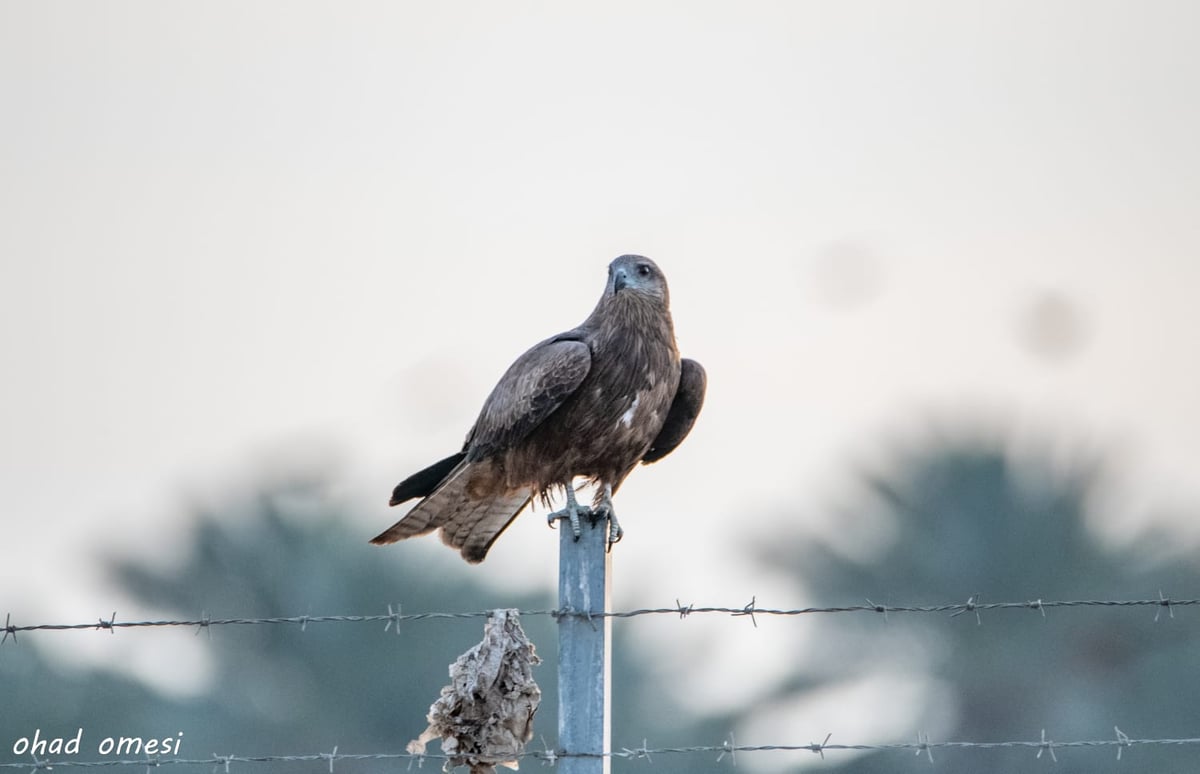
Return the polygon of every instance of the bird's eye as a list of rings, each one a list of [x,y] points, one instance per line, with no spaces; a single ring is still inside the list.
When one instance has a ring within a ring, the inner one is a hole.
[[[651,276],[651,268],[646,264],[637,264],[636,270],[639,276],[645,278]]]

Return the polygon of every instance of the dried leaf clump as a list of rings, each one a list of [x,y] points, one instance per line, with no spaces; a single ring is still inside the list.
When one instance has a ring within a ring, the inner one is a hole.
[[[443,688],[427,714],[428,728],[406,747],[411,754],[424,754],[427,742],[440,738],[442,751],[449,756],[444,771],[463,765],[470,766],[471,774],[491,774],[497,765],[518,769],[518,759],[532,735],[532,720],[540,702],[541,692],[532,675],[532,667],[541,662],[520,624],[517,610],[496,610],[488,617],[482,641],[457,659],[450,667],[451,684]]]

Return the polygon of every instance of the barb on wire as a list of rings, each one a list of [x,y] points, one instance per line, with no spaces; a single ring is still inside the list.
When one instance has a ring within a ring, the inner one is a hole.
[[[742,611],[731,613],[735,616],[749,616],[754,627],[757,628],[757,621],[755,617],[755,612],[757,612],[756,603],[756,597],[752,596],[751,600],[740,610]]]
[[[622,748],[621,754],[625,757],[630,758],[643,758],[652,763],[652,754],[654,751],[648,749],[647,740],[643,739],[642,745],[637,748]]]
[[[1044,727],[1041,731],[1041,742],[1036,756],[1039,760],[1042,756],[1043,752],[1048,752],[1051,759],[1056,763],[1059,762],[1054,752],[1054,742],[1046,740],[1046,733]]]
[[[737,765],[736,755],[737,749],[733,732],[730,733],[729,739],[724,742],[719,749],[719,754],[717,758],[717,762],[721,762],[727,753],[729,754],[733,765]]]
[[[1159,600],[1160,610],[1156,611],[1155,617],[1154,619],[1156,623],[1159,619],[1159,616],[1161,612],[1161,608],[1165,607],[1167,610],[1170,618],[1174,619],[1174,613],[1172,605],[1178,603],[1173,603],[1170,599],[1164,596],[1161,588],[1159,591]]]
[[[924,734],[918,731],[917,738],[917,743],[916,756],[919,757],[922,753],[926,754],[930,763],[933,763],[932,747],[930,744],[928,734]]]
[[[1116,759],[1121,760],[1123,749],[1128,746],[1130,741],[1129,737],[1125,734],[1116,726],[1113,727],[1116,734],[1118,743]]]
[[[957,610],[952,613],[950,617],[956,617],[968,612],[974,612],[976,617],[977,625],[981,625],[981,619],[979,611],[981,605],[976,601],[979,595],[978,594],[968,597],[966,603]]]
[[[398,602],[394,612],[390,602],[387,606],[388,611],[387,620],[384,629],[385,633],[394,626],[396,635],[400,636],[400,622],[402,615],[402,605]]]
[[[115,633],[114,628],[115,625],[116,611],[112,611],[110,619],[106,620],[101,617],[96,625],[96,630],[107,629],[111,634]]]
[[[557,751],[550,747],[543,734],[541,739],[544,750],[537,756],[546,763],[551,766],[555,765],[558,759],[558,755]]]
[[[328,761],[329,774],[334,774],[334,762],[338,754],[338,746],[335,745],[331,753],[325,754],[323,753],[319,755]]]
[[[784,609],[759,607],[753,597],[748,604],[736,607],[684,605],[677,600],[675,606],[610,612],[582,611],[569,608],[518,610],[520,616],[579,617],[591,620],[598,618],[632,618],[644,616],[668,615],[686,618],[699,613],[749,617],[757,628],[757,616],[795,617],[812,615],[866,613],[881,614],[886,618],[893,614],[949,614],[951,618],[973,612],[979,625],[981,611],[1033,610],[1045,617],[1047,608],[1156,608],[1155,621],[1159,620],[1162,610],[1166,609],[1170,618],[1175,618],[1175,608],[1200,606],[1200,598],[1174,599],[1164,596],[1160,590],[1158,599],[1108,600],[1036,600],[980,603],[978,594],[970,596],[966,602],[932,605],[882,605],[869,600],[857,605]],[[35,631],[106,630],[142,628],[196,627],[196,633],[219,626],[268,625],[298,625],[303,632],[309,624],[385,623],[384,631],[399,630],[402,622],[437,620],[488,618],[492,611],[403,613],[401,607],[389,605],[386,613],[361,615],[305,615],[272,617],[212,618],[205,611],[195,620],[165,620],[117,621],[115,612],[107,619],[100,618],[97,622],[66,624],[14,624],[8,614],[0,643],[15,638],[18,632]]]
[[[201,611],[201,618],[197,625],[194,635],[198,636],[202,630],[207,632],[210,642],[212,638],[212,629],[209,627],[210,619],[206,611]]]
[[[951,741],[933,742],[924,734],[919,734],[916,741],[879,744],[856,744],[830,743],[831,733],[821,743],[789,744],[738,745],[732,734],[722,744],[652,748],[644,739],[639,747],[624,747],[603,753],[574,753],[553,749],[543,740],[544,750],[527,751],[519,757],[551,764],[566,758],[648,759],[675,754],[716,754],[719,761],[728,756],[735,762],[737,754],[771,752],[810,752],[825,757],[827,752],[847,751],[860,752],[910,752],[932,758],[933,750],[1034,750],[1039,759],[1044,753],[1057,762],[1056,750],[1117,748],[1118,757],[1126,749],[1135,746],[1179,746],[1200,747],[1200,738],[1163,738],[1133,739],[1115,727],[1116,738],[1057,742],[1047,739],[1044,729],[1039,739],[989,742]],[[34,758],[33,762],[0,762],[0,769],[30,769],[34,772],[53,768],[137,767],[178,765],[187,766],[210,766],[213,772],[230,772],[232,764],[290,763],[295,762],[324,762],[331,772],[337,762],[372,761],[406,761],[420,765],[425,760],[447,761],[450,756],[430,753],[341,753],[336,746],[332,752],[290,755],[214,755],[203,759],[158,758],[154,759],[76,760],[72,759],[54,760]]]
[[[869,598],[865,598],[867,605],[876,612],[883,615],[885,622],[888,620],[888,609],[886,606],[874,603]]]

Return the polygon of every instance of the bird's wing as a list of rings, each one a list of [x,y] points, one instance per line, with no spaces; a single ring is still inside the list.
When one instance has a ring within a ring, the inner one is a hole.
[[[566,334],[538,343],[514,362],[493,390],[467,440],[466,451],[444,459],[400,483],[393,494],[392,505],[418,495],[425,498],[396,523],[370,541],[377,544],[391,543],[442,528],[443,541],[460,550],[467,562],[481,562],[493,542],[530,500],[529,490],[510,491],[498,485],[502,478],[490,456],[519,442],[550,415],[579,387],[592,365],[589,345]]]
[[[663,458],[675,449],[689,433],[702,407],[706,388],[706,375],[704,369],[698,362],[686,358],[681,361],[680,381],[665,421],[657,436],[641,460],[643,464],[653,463]]]
[[[391,507],[416,497],[425,497],[431,494],[465,458],[466,452],[460,452],[444,459],[410,476],[395,487],[389,503]]]
[[[589,346],[581,340],[564,338],[560,336],[539,343],[519,357],[504,374],[488,398],[468,437],[467,446],[469,461],[476,461],[513,446],[528,435],[574,393],[589,372],[592,360]]]

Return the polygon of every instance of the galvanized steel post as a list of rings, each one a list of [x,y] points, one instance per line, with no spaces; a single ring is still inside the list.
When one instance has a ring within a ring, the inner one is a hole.
[[[610,555],[607,550],[608,522],[603,520],[593,525],[584,519],[581,538],[576,541],[565,521],[560,527],[559,609],[572,613],[559,616],[558,716],[559,750],[566,753],[584,753],[589,757],[565,757],[556,764],[563,774],[608,774],[611,760],[602,755],[610,746],[610,657],[611,635],[610,619],[600,614],[608,612],[610,591]]]

